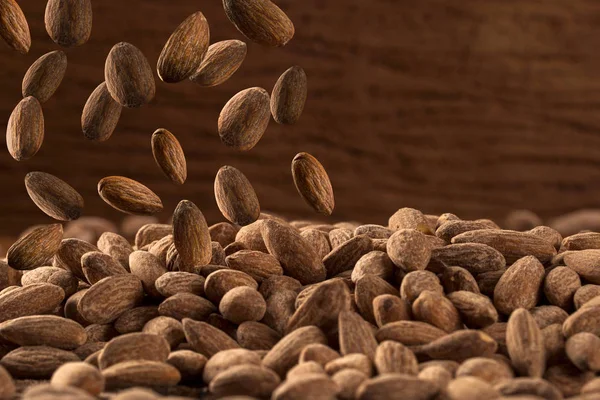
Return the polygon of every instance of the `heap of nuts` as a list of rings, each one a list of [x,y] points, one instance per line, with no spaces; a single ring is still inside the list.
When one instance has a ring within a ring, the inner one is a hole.
[[[574,231],[564,238],[558,230],[535,223],[530,212],[512,215],[513,230],[502,229],[491,220],[464,220],[453,214],[427,215],[416,209],[402,208],[390,217],[387,226],[349,222],[327,224],[311,221],[291,221],[263,212],[249,180],[235,167],[223,166],[215,177],[215,199],[226,221],[209,226],[200,210],[189,199],[179,202],[168,225],[151,219],[130,220],[120,233],[110,222],[82,216],[83,197],[63,180],[43,172],[30,172],[25,179],[27,191],[36,205],[49,216],[69,223],[33,226],[11,246],[0,268],[0,398],[47,399],[144,399],[177,398],[298,400],[303,399],[361,400],[600,399],[600,233]],[[249,88],[235,95],[225,106],[217,124],[222,143],[242,152],[253,148],[263,135],[272,116],[279,123],[296,123],[306,99],[306,74],[294,66],[281,76],[271,95],[261,88]],[[105,81],[92,93],[83,111],[82,126],[86,139],[107,141],[117,125],[122,107],[139,107],[155,97],[154,76],[144,55],[130,43],[115,44],[106,61]],[[180,25],[166,43],[157,65],[159,78],[168,83],[190,80],[204,86],[216,85],[230,78],[244,60],[247,45],[237,40],[209,44],[208,24],[202,13],[194,13]],[[9,119],[7,138],[9,152],[17,161],[33,157],[43,142],[43,116],[40,104],[53,94],[65,73],[66,56],[59,51],[42,56],[28,71],[23,82],[23,98]],[[224,0],[225,13],[247,38],[265,45],[282,46],[292,38],[295,29],[285,13],[268,0]],[[48,0],[45,23],[50,37],[62,47],[84,44],[91,32],[90,0]],[[102,178],[97,187],[104,202],[125,213],[150,216],[164,209],[159,196],[142,184],[127,177]],[[300,153],[292,160],[292,174],[299,193],[315,211],[329,216],[335,207],[332,186],[322,165],[310,154]],[[159,167],[176,185],[185,183],[187,171],[183,150],[173,134],[161,128],[152,135],[153,154]],[[0,35],[14,48],[25,53],[31,44],[26,20],[15,0],[0,0]]]

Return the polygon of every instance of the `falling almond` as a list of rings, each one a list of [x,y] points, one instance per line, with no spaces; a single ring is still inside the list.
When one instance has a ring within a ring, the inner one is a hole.
[[[51,217],[63,221],[71,221],[79,218],[82,212],[84,205],[84,201],[81,195],[72,187],[62,180],[50,174],[42,172],[29,172],[25,178],[25,185],[28,193],[33,202],[45,213]]]
[[[55,92],[61,83],[65,74],[67,67],[67,57],[63,51],[58,50],[45,54],[33,63],[26,73],[23,80],[22,89],[23,97],[32,96],[36,98],[42,103],[48,100]]]
[[[30,96],[23,99],[14,109],[9,119],[6,134],[6,141],[9,152],[15,160],[20,161],[29,159],[35,155],[39,150],[43,142],[44,136],[44,118],[42,109],[40,103],[36,98]]]
[[[159,197],[147,187],[136,181],[125,177],[117,176],[110,176],[100,180],[98,184],[98,192],[101,198],[108,204],[114,208],[125,213],[137,215],[152,215],[162,211],[163,207],[162,203]]]
[[[92,6],[90,0],[49,0],[46,7],[45,14],[45,23],[46,29],[49,35],[54,42],[63,47],[72,47],[79,46],[87,42],[90,38],[92,27]]]
[[[108,90],[105,81],[94,90],[88,99],[84,107],[81,119],[83,133],[85,138],[89,140],[93,140],[101,142],[109,139],[112,135],[117,125],[121,115],[122,107],[118,102],[113,99]]]
[[[0,0],[0,35],[9,46],[22,54],[28,54],[31,44],[31,39],[29,27],[26,19],[21,9],[15,0]]]
[[[299,119],[303,111],[307,95],[307,79],[306,74],[302,68],[298,66],[293,66],[284,72],[277,81],[271,96],[271,112],[275,121],[281,124],[295,124]]]
[[[248,225],[254,222],[259,218],[260,212],[260,207],[258,199],[254,190],[251,184],[244,174],[236,168],[229,166],[224,166],[218,172],[215,179],[214,187],[217,204],[223,215],[232,223],[243,226]]]
[[[299,193],[304,200],[316,211],[325,215],[331,215],[334,208],[334,196],[332,186],[326,171],[319,161],[310,154],[304,152],[296,155],[292,162],[292,171],[294,182]]]
[[[237,40],[227,40],[215,43],[210,46],[199,67],[195,73],[190,78],[193,82],[206,87],[216,86],[225,82],[237,71],[245,59],[247,52],[247,45],[243,41]]]
[[[182,148],[176,137],[169,131],[161,128],[155,131],[151,138],[152,151],[156,162],[166,176],[173,182],[181,185],[185,182],[187,175],[187,168],[185,156]]]

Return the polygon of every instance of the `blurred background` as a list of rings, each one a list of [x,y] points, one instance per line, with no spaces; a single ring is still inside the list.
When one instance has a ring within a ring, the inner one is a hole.
[[[383,224],[398,207],[415,207],[427,213],[453,212],[463,218],[502,218],[512,209],[529,208],[544,218],[600,204],[600,56],[600,3],[592,0],[421,0],[330,0],[276,1],[295,23],[296,36],[285,48],[264,48],[245,39],[226,18],[220,1],[93,0],[94,19],[91,40],[81,47],[64,50],[68,57],[67,73],[57,93],[43,106],[47,133],[42,148],[32,160],[18,163],[6,152],[5,135],[0,134],[0,235],[15,235],[31,224],[52,222],[29,199],[22,180],[27,172],[39,170],[54,174],[75,187],[86,199],[85,215],[102,216],[118,222],[124,216],[107,205],[97,196],[97,182],[107,175],[123,175],[143,182],[161,197],[166,207],[161,219],[166,220],[180,199],[194,200],[212,223],[223,220],[214,201],[213,182],[218,167],[229,164],[242,170],[253,184],[264,209],[292,218],[317,218],[296,192],[290,172],[291,159],[300,151],[310,152],[324,164],[333,183],[337,206],[331,221],[349,220]],[[101,144],[84,140],[79,116],[89,95],[104,78],[104,61],[112,45],[123,40],[140,47],[153,67],[169,35],[188,15],[199,10],[204,13],[211,27],[211,42],[235,38],[248,42],[248,56],[239,71],[224,85],[205,89],[189,81],[168,85],[157,79],[157,95],[151,104],[139,109],[124,109],[118,127],[110,140]],[[296,126],[281,126],[272,121],[262,140],[251,152],[237,152],[222,145],[217,134],[217,119],[222,106],[239,90],[258,85],[270,91],[280,74],[292,65],[301,65],[308,75],[309,91],[304,114]],[[45,0],[18,1],[30,23],[33,45],[25,57],[0,44],[0,132],[4,129],[12,110],[21,98],[21,79],[30,65],[41,55],[60,48],[49,39],[44,27]],[[162,175],[151,154],[150,135],[159,127],[171,130],[180,140],[188,160],[188,180],[184,186],[176,186]]]

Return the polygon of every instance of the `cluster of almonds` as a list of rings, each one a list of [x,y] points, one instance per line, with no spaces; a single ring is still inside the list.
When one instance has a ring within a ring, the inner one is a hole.
[[[174,395],[207,398],[295,400],[299,399],[382,400],[403,398],[408,400],[549,399],[594,400],[600,398],[600,244],[600,233],[584,232],[565,237],[551,227],[539,226],[526,231],[502,230],[491,220],[462,220],[452,213],[434,217],[406,207],[397,211],[386,226],[345,222],[333,225],[304,221],[289,221],[263,213],[257,221],[242,227],[225,221],[209,227],[194,204],[183,200],[174,212],[172,224],[147,223],[137,230],[133,245],[122,235],[105,231],[94,244],[80,239],[64,239],[61,224],[34,227],[10,248],[5,263],[0,263],[4,288],[0,294],[0,394],[11,398],[22,379],[50,379],[50,383],[32,386],[23,393],[25,399],[86,399],[114,394],[114,399],[156,399]]]
[[[243,90],[232,97],[224,106],[218,119],[218,130],[221,140],[226,146],[239,151],[248,151],[257,144],[265,132],[272,116],[279,124],[295,124],[301,116],[307,96],[307,79],[303,68],[295,66],[282,73],[270,94],[263,88],[256,87]],[[120,42],[111,49],[105,62],[105,80],[93,92],[84,106],[81,121],[84,138],[101,142],[110,138],[118,123],[123,107],[138,108],[155,98],[156,89],[154,76],[148,60],[140,50],[130,43]],[[209,24],[201,12],[196,12],[184,20],[174,31],[164,46],[157,63],[157,74],[165,83],[176,83],[188,79],[204,87],[219,85],[229,79],[240,67],[246,56],[247,45],[239,40],[228,40],[210,44]],[[64,52],[57,50],[40,57],[28,70],[23,81],[23,100],[15,107],[8,121],[6,136],[9,153],[17,161],[28,160],[38,152],[44,140],[44,118],[41,104],[50,98],[60,85],[67,69],[67,58]],[[294,35],[294,26],[282,10],[269,0],[224,0],[224,9],[231,22],[248,38],[262,45],[283,47]],[[84,205],[84,199],[75,189],[61,179],[44,172],[30,172],[25,179],[26,188],[34,203],[49,216],[62,221],[73,221],[81,216]],[[48,0],[45,16],[46,28],[51,38],[62,47],[80,46],[89,39],[92,28],[92,8],[90,0]],[[218,206],[228,220],[239,225],[246,225],[257,220],[260,210],[254,189],[242,172],[226,165],[216,174],[215,189]],[[98,193],[104,201],[118,210],[134,215],[153,215],[163,210],[162,200],[151,190],[137,181],[121,176],[108,176],[98,183]],[[299,153],[292,161],[293,178],[299,193],[316,211],[330,216],[334,206],[332,186],[324,169],[317,159],[306,153]],[[176,137],[166,129],[157,129],[151,137],[152,151],[156,162],[165,175],[176,184],[183,184],[187,177],[187,165],[182,147]],[[31,43],[27,21],[15,0],[0,0],[0,34],[10,46],[23,53],[27,52]],[[228,203],[241,199],[248,208],[240,210]]]

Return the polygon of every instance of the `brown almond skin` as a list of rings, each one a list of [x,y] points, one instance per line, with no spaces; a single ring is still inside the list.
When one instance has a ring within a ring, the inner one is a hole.
[[[463,325],[458,311],[450,300],[440,293],[426,290],[422,292],[412,305],[412,313],[415,319],[421,321],[429,323],[449,333],[462,329]]]
[[[68,387],[75,387],[84,390],[93,396],[97,396],[104,391],[105,384],[103,376],[97,368],[89,364],[82,362],[72,362],[64,364],[56,370],[52,377],[51,382],[52,385],[59,388]]]
[[[44,118],[42,109],[40,103],[35,97],[29,96],[20,101],[11,114],[8,123],[6,131],[6,141],[9,152],[14,159],[18,161],[22,161],[32,158],[39,150],[42,145],[44,138]]]
[[[401,283],[400,290],[401,298],[412,304],[419,296],[422,292],[427,290],[440,293],[443,293],[443,288],[440,283],[439,278],[433,273],[427,270],[423,271],[419,270],[420,271],[412,271],[405,275]]]
[[[565,350],[567,355],[573,364],[583,371],[587,370],[596,372],[600,371],[600,338],[593,334],[584,332],[571,336],[566,342]]]
[[[204,320],[212,313],[216,311],[215,305],[205,298],[189,293],[177,293],[162,302],[159,306],[159,313],[162,315],[171,317],[178,320],[182,320],[184,318],[190,318],[196,320]]]
[[[321,260],[309,244],[294,228],[287,226],[272,219],[267,219],[262,221],[261,226],[261,234],[268,251],[280,262],[286,274],[298,280],[303,284],[307,284],[320,282],[324,280],[326,276],[326,270]]]
[[[214,189],[216,201],[220,211],[231,223],[242,226],[248,225],[256,221],[260,215],[260,205],[255,192],[250,182],[242,172],[235,168],[230,166],[224,166],[219,169],[216,176],[214,184]]]
[[[178,350],[170,353],[167,362],[178,369],[184,381],[192,381],[201,375],[207,361],[207,357],[189,350]]]
[[[364,235],[360,235],[352,238],[341,245],[335,248],[322,260],[327,272],[328,277],[332,277],[349,270],[352,270],[361,257],[373,250],[372,240],[368,237]]]
[[[139,249],[143,248],[144,246],[148,245],[157,240],[159,240],[169,235],[173,235],[173,226],[169,224],[149,223],[141,226],[135,235],[135,246]]]
[[[209,26],[207,21],[202,12],[196,12],[185,19],[176,29],[170,37],[164,47],[159,57],[157,65],[158,75],[163,82],[170,83],[174,83],[182,81],[190,77],[199,67],[208,48],[210,40]]]
[[[541,263],[534,256],[526,256],[516,262],[506,270],[496,285],[493,298],[494,304],[499,312],[509,315],[515,310],[519,308],[532,309],[537,303],[545,272]]]
[[[99,365],[102,370],[121,362],[133,360],[146,360],[163,362],[167,360],[170,350],[169,342],[162,336],[146,333],[135,332],[116,337],[106,344],[99,358]]]
[[[403,398],[409,400],[425,400],[434,398],[439,389],[434,384],[406,374],[393,373],[391,374],[386,374],[370,379],[364,381],[357,390],[356,395],[356,400],[392,400],[398,393],[402,393]]]
[[[55,92],[61,84],[67,68],[67,57],[64,52],[57,50],[43,55],[34,62],[27,71],[24,77],[22,85],[22,93],[23,97],[33,96],[41,103],[46,102]]]
[[[156,130],[152,135],[151,144],[153,155],[156,162],[166,176],[172,181],[177,184],[182,185],[185,181],[187,177],[187,166],[185,156],[182,148],[176,137],[169,131],[161,128]]]
[[[287,335],[276,344],[267,354],[263,359],[263,366],[272,369],[281,377],[285,377],[287,371],[295,365],[301,352],[306,345],[319,343],[324,344],[327,342],[326,337],[320,329],[314,326],[306,326],[298,329]]]
[[[139,49],[131,44],[124,42],[120,42],[112,48],[106,60],[105,67],[105,79],[108,91],[115,100],[124,107],[135,108],[148,103],[154,98],[156,89],[153,73],[147,59]]]
[[[247,364],[250,365],[260,366],[261,362],[261,357],[255,352],[249,350],[237,348],[238,349],[230,349],[222,351],[216,354],[209,359],[205,366],[202,376],[203,381],[208,384],[219,374],[237,365]]]
[[[317,212],[324,215],[331,215],[335,206],[333,189],[328,175],[322,164],[313,156],[307,153],[303,152],[297,154],[292,161],[291,167],[294,183],[298,192],[305,202]]]
[[[475,243],[462,243],[460,244],[452,244],[444,247],[432,249],[431,259],[440,262],[449,267],[458,265],[467,270],[475,276],[476,275],[500,270],[504,269],[506,265],[506,261],[503,255],[495,249],[485,244]]]
[[[239,325],[236,333],[237,341],[243,348],[251,350],[270,350],[281,338],[280,334],[263,323],[251,321],[247,321]]]
[[[0,2],[0,35],[10,47],[22,54],[28,54],[31,44],[31,37],[29,27],[26,19],[18,3],[14,0],[4,0]]]
[[[0,337],[20,346],[38,346],[43,345],[61,349],[72,350],[84,344],[87,339],[87,335],[83,327],[76,322],[69,319],[50,315],[36,315],[34,316],[25,316],[6,321],[0,324]]]
[[[15,383],[13,379],[6,369],[0,365],[0,398],[12,398],[16,393],[16,388]]]
[[[101,252],[94,251],[86,253],[81,257],[81,263],[84,274],[88,282],[92,285],[105,277],[122,274],[127,274],[128,272],[123,266],[112,257]]]
[[[275,121],[280,124],[295,124],[299,119],[303,111],[307,95],[307,79],[305,71],[300,66],[293,66],[287,70],[280,76],[273,89],[271,97],[271,112]]]
[[[294,35],[295,30],[292,22],[282,10],[274,3],[268,0],[260,0],[256,1],[246,0],[223,0],[224,9],[228,18],[244,36],[253,41],[265,46],[281,47],[288,43]]]
[[[92,93],[86,102],[82,113],[81,122],[83,134],[86,139],[101,142],[108,140],[112,135],[119,121],[122,109],[121,105],[113,99],[107,88],[106,82],[102,82]]]
[[[158,316],[158,308],[155,306],[141,306],[126,311],[117,318],[114,323],[114,328],[118,333],[123,334],[142,331],[146,323]]]
[[[394,373],[401,373],[411,375],[417,375],[419,371],[418,362],[413,352],[408,348],[400,343],[391,341],[383,341],[377,348],[374,360],[374,364],[379,374]]]
[[[100,180],[98,184],[98,192],[101,198],[108,204],[114,208],[122,212],[135,215],[152,215],[160,212],[164,209],[162,203],[159,197],[147,187],[136,181],[125,177],[115,176],[110,176]]]
[[[459,367],[456,372],[456,377],[471,376],[478,378],[492,385],[514,378],[514,374],[511,367],[506,363],[489,358],[480,357],[476,357],[465,361]]]
[[[410,304],[396,295],[388,294],[383,294],[373,298],[373,312],[376,324],[380,328],[389,323],[399,321],[411,319],[411,308]]]
[[[413,229],[402,229],[395,232],[389,239],[387,245],[387,250],[388,254],[395,265],[407,272],[423,270],[428,266],[431,256],[431,246],[423,233]]]
[[[258,283],[248,275],[240,271],[226,269],[213,272],[206,278],[204,290],[206,298],[216,304],[218,304],[226,293],[234,288],[242,286],[247,286],[257,290],[258,286]]]
[[[424,214],[420,211],[412,208],[404,207],[395,212],[388,220],[388,226],[390,230],[395,231],[403,229],[413,229],[421,232],[427,235],[433,234],[432,230],[428,221]]]
[[[158,316],[150,320],[143,326],[142,331],[144,333],[161,336],[167,341],[171,349],[177,348],[181,343],[185,342],[185,337],[182,323],[174,318],[163,316]]]
[[[171,365],[166,363],[146,360],[136,360],[132,361],[128,361],[116,364],[102,371],[104,377],[106,382],[106,389],[128,388],[134,386],[164,386],[162,387],[175,386],[181,379],[181,375],[177,369]]]
[[[267,91],[262,88],[256,87],[252,87],[244,90],[238,93],[227,102],[220,113],[218,121],[218,131],[222,142],[227,146],[240,151],[247,151],[251,149],[259,142],[266,130],[270,120],[270,112],[269,107],[270,97]]]
[[[181,293],[189,293],[201,296],[204,295],[204,290],[205,278],[194,273],[182,272],[177,271],[175,272],[167,272],[160,276],[155,282],[156,288],[161,295],[165,297],[169,297]]]
[[[600,284],[600,274],[599,270],[600,262],[600,250],[592,249],[588,250],[570,252],[564,256],[565,265],[575,271],[580,276],[590,283],[595,284]]]
[[[173,216],[173,229],[174,243],[179,255],[182,265],[183,271],[192,272],[194,267],[208,264],[211,260],[212,256],[212,251],[210,235],[206,221],[202,213],[195,204],[187,200],[182,200],[175,209]]]
[[[375,298],[381,295],[397,295],[397,289],[379,277],[372,275],[364,275],[356,284],[354,294],[354,299],[357,307],[364,319],[371,323],[376,323],[375,319],[373,306],[373,302]]]
[[[228,320],[236,324],[240,324],[247,321],[260,321],[263,317],[266,311],[266,303],[261,294],[256,290],[245,286],[241,286],[228,291],[223,297],[219,305],[219,310],[222,316]]]
[[[84,205],[83,197],[72,187],[62,180],[50,174],[43,172],[29,172],[25,178],[25,185],[28,193],[33,202],[45,213],[52,218],[62,221],[70,221],[78,219],[81,216]]]
[[[143,297],[143,290],[141,280],[132,274],[111,276],[103,279],[94,284],[80,299],[77,308],[82,317],[92,323],[102,324],[111,322],[117,319],[121,314],[129,309],[133,308],[140,303]]]
[[[571,269],[566,267],[557,267],[546,274],[543,285],[543,290],[546,297],[551,304],[562,308],[566,310],[571,310],[573,307],[573,298],[578,289],[581,287],[581,281],[579,275]]]
[[[59,268],[48,266],[44,267],[38,267],[25,273],[21,279],[21,285],[26,286],[38,283],[50,283],[61,287],[65,293],[65,298],[68,298],[78,290],[79,280],[69,271]]]
[[[236,365],[220,373],[211,382],[209,388],[210,392],[218,396],[255,396],[259,398],[268,397],[278,386],[280,382],[280,378],[276,373],[269,369],[261,366],[249,365]]]
[[[166,272],[166,268],[161,264],[157,257],[150,253],[138,250],[130,254],[129,261],[130,268],[132,274],[137,276],[142,282],[142,284],[146,293],[153,297],[161,297],[161,295],[155,287],[155,281]]]
[[[77,239],[71,238],[62,240],[53,260],[53,266],[65,269],[73,273],[75,276],[84,281],[87,279],[83,271],[81,261],[82,256],[89,252],[96,252],[100,250],[97,247],[85,241]]]
[[[185,317],[182,322],[185,335],[187,341],[191,346],[193,350],[209,358],[221,351],[238,348],[241,347],[232,338],[222,331],[204,322],[194,321]]]
[[[524,376],[537,377],[542,377],[546,367],[546,357],[543,337],[541,331],[533,318],[529,312],[523,308],[519,308],[513,312],[508,321],[506,336],[506,343],[512,364],[519,373]]]
[[[554,386],[545,380],[538,378],[521,377],[506,381],[504,381],[494,386],[502,395],[507,396],[530,395],[535,395],[548,400],[562,400],[564,395]]]
[[[191,81],[205,87],[210,87],[220,85],[229,79],[239,68],[245,59],[247,52],[247,45],[243,41],[237,40],[225,40],[210,45],[200,65],[190,78]]]
[[[73,353],[68,351],[45,346],[25,346],[12,351],[3,357],[0,363],[14,378],[27,379],[46,379],[50,378],[54,371],[66,362],[80,361],[78,357]]]
[[[339,315],[338,324],[340,349],[340,353],[345,356],[356,353],[360,353],[366,355],[370,360],[374,359],[377,346],[377,342],[371,327],[359,314],[352,311],[342,311]]]
[[[472,330],[460,330],[446,335],[427,344],[418,347],[414,347],[413,350],[417,356],[427,356],[437,360],[451,360],[460,362],[473,357],[488,357],[495,353],[498,345],[491,337],[482,331]]]
[[[447,243],[450,243],[453,237],[464,232],[481,229],[499,229],[499,227],[493,222],[489,220],[477,220],[473,221],[459,220],[450,220],[452,221],[447,221],[438,227],[435,232],[436,236],[442,239]]]
[[[491,300],[486,296],[476,293],[465,291],[457,291],[448,294],[447,297],[458,311],[461,317],[462,322],[469,328],[484,328],[498,322],[498,314]]]
[[[319,398],[328,399],[336,399],[336,396],[340,389],[326,374],[320,373],[307,373],[292,379],[288,379],[278,386],[273,393],[272,400],[293,400],[305,398],[310,399],[315,399]]]
[[[7,261],[10,267],[19,270],[31,270],[43,265],[52,257],[56,254],[60,247],[63,234],[62,225],[56,224],[39,226],[15,242],[9,249],[7,255]]]
[[[63,47],[72,47],[79,46],[87,42],[91,35],[92,25],[92,6],[90,0],[49,0],[46,7],[45,16],[45,22],[46,30],[53,41]]]
[[[283,270],[279,262],[272,255],[257,251],[247,250],[242,250],[234,253],[234,254],[227,256],[225,260],[228,267],[232,269],[244,272],[248,274],[260,284],[272,276],[283,276]]]

